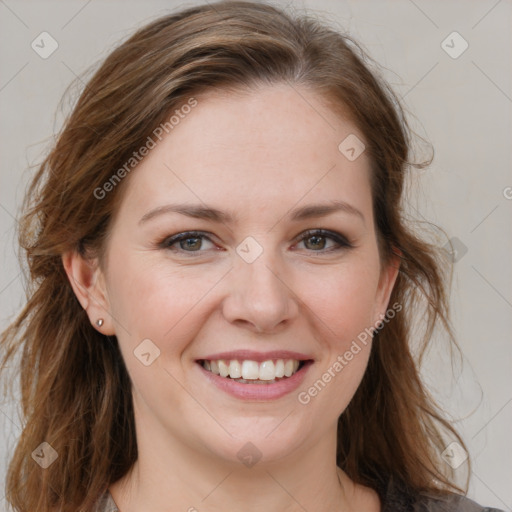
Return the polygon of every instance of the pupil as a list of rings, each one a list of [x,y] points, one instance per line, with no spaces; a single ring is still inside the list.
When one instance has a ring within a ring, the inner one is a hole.
[[[185,240],[184,241],[186,245],[187,248],[196,249],[198,249],[200,246],[200,239],[196,237],[197,238],[189,238]],[[190,241],[193,241],[191,244]],[[199,245],[198,243],[199,240]]]
[[[316,245],[318,242],[320,245],[320,247],[317,246],[317,248],[323,248],[325,244],[325,241],[324,237],[315,235],[316,236],[309,237],[308,241],[309,240],[316,240],[316,242],[313,242],[313,245]],[[324,243],[322,243],[323,241]]]

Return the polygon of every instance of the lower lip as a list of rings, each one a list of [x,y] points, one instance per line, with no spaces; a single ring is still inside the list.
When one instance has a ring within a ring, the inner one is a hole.
[[[282,379],[276,382],[269,384],[247,384],[241,383],[229,378],[225,378],[206,370],[200,363],[196,363],[206,378],[207,378],[220,389],[230,395],[243,400],[258,400],[265,401],[278,399],[292,392],[298,388],[304,379],[307,372],[313,361],[309,361],[304,364],[302,368],[290,377]]]

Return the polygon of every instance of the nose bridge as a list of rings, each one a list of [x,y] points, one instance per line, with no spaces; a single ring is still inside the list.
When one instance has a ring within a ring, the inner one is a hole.
[[[273,330],[297,314],[297,304],[289,284],[285,282],[283,261],[277,250],[272,244],[271,237],[248,237],[236,247],[237,256],[231,276],[232,283],[229,295],[224,306],[224,315],[229,321],[250,324],[252,328],[260,332]]]

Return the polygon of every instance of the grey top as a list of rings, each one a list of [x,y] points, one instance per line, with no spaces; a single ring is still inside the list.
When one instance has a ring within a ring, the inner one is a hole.
[[[445,498],[438,498],[415,495],[414,496],[403,492],[388,488],[385,496],[383,502],[382,512],[504,512],[501,510],[483,507],[466,497],[453,494]],[[108,489],[98,502],[95,512],[120,512],[111,495]]]
[[[108,489],[103,495],[97,502],[95,512],[120,512],[112,497]]]

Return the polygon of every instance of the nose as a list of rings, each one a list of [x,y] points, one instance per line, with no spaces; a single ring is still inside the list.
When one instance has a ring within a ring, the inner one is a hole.
[[[255,262],[249,263],[238,257],[233,269],[229,274],[229,291],[223,303],[223,314],[227,321],[258,333],[272,333],[277,332],[291,323],[293,319],[297,317],[299,309],[297,297],[293,290],[293,283],[287,281],[281,264],[278,264],[278,259],[266,255],[271,251],[264,251]]]

